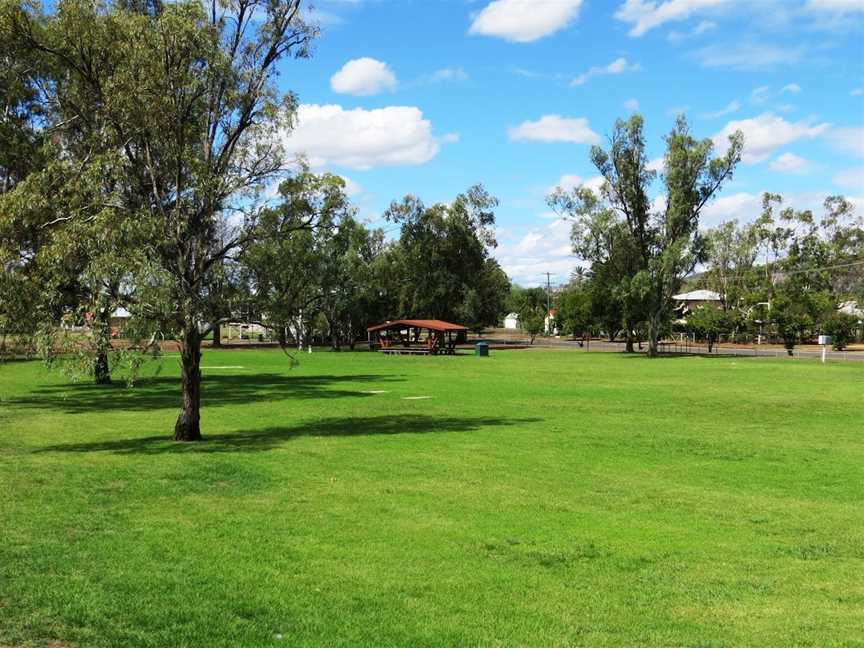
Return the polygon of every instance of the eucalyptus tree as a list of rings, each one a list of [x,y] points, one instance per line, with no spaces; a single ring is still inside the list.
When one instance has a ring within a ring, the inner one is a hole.
[[[652,204],[652,187],[658,173],[651,169],[645,150],[642,116],[634,115],[628,119],[616,121],[607,151],[598,146],[592,147],[591,159],[604,181],[601,190],[601,203],[613,216],[610,226],[620,225],[629,240],[636,269],[632,281],[645,306],[649,338],[649,355],[657,356],[660,335],[672,312],[672,295],[679,291],[685,278],[705,257],[705,243],[699,229],[699,221],[702,210],[732,174],[741,157],[743,138],[741,132],[730,136],[726,152],[713,158],[714,145],[710,139],[698,140],[692,137],[686,119],[680,116],[665,139],[666,147],[662,174],[663,196],[662,206]],[[549,200],[578,222],[590,219],[597,206],[586,201],[587,194],[576,189],[568,201],[561,201],[559,192]]]
[[[574,218],[571,239],[572,248],[575,255],[590,264],[592,310],[597,320],[602,322],[611,342],[622,328],[625,333],[626,352],[634,352],[635,331],[639,322],[647,319],[646,312],[644,276],[639,274],[641,260],[635,241],[625,223],[619,220],[614,211],[589,188],[577,187],[571,192],[566,192],[559,188],[548,197],[548,204],[561,216]]]
[[[252,319],[275,332],[280,344],[285,348],[289,330],[299,338],[313,316],[321,312],[340,279],[334,275],[338,270],[338,258],[334,258],[334,238],[340,225],[345,231],[353,225],[354,208],[348,202],[343,178],[328,173],[315,175],[302,166],[300,171],[280,184],[277,204],[263,211],[250,231],[251,239],[239,258],[242,281],[248,287],[247,310]]]
[[[400,226],[400,235],[396,245],[390,250],[393,260],[392,281],[389,289],[393,291],[399,314],[404,316],[438,318],[448,320],[458,319],[468,291],[477,284],[478,278],[483,272],[490,249],[496,246],[494,231],[496,200],[480,184],[457,196],[451,204],[441,203],[428,207],[418,198],[408,195],[400,202],[393,202],[384,214],[386,219]]]
[[[276,82],[279,63],[289,57],[307,57],[318,29],[305,19],[301,0],[253,0],[95,3],[90,0],[60,0],[39,11],[24,3],[5,11],[3,18],[21,51],[37,53],[57,71],[54,82],[44,88],[48,117],[66,157],[85,168],[96,155],[109,155],[123,181],[109,198],[117,217],[135,222],[142,261],[136,270],[137,314],[180,345],[182,398],[173,438],[184,441],[200,440],[201,376],[201,340],[218,323],[231,317],[224,299],[210,291],[215,273],[253,241],[260,202],[255,196],[285,169],[280,142],[295,116],[297,101],[292,93],[279,93]],[[220,241],[220,223],[232,223],[231,235]],[[89,218],[96,206],[68,217]]]

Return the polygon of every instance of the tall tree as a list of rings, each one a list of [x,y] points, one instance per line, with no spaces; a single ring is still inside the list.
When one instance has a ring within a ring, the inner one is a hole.
[[[288,57],[307,57],[318,29],[305,21],[299,0],[234,0],[204,4],[189,0],[176,3],[145,3],[147,11],[126,9],[127,3],[101,5],[84,0],[61,0],[44,16],[22,4],[3,16],[21,49],[40,53],[58,69],[57,82],[46,89],[46,102],[55,112],[51,120],[68,153],[84,167],[89,163],[88,152],[112,154],[125,180],[116,197],[120,217],[136,220],[144,235],[142,270],[135,284],[151,287],[138,312],[180,343],[182,398],[173,438],[183,441],[200,440],[201,340],[215,324],[230,317],[223,300],[210,292],[212,277],[224,260],[236,257],[250,241],[259,209],[254,195],[284,169],[279,140],[295,112],[296,99],[292,94],[280,95],[275,85],[278,63]],[[219,224],[231,218],[236,225],[230,238],[217,246]]]
[[[699,217],[704,207],[731,176],[740,159],[743,145],[743,136],[740,132],[730,136],[727,151],[719,157],[712,158],[714,145],[710,139],[697,140],[691,136],[686,120],[681,116],[665,139],[666,149],[662,178],[665,199],[659,207],[652,205],[651,188],[657,174],[650,168],[645,149],[642,116],[634,115],[628,119],[616,121],[608,151],[594,145],[590,158],[604,180],[601,192],[602,201],[615,214],[615,222],[623,224],[634,250],[638,271],[632,276],[645,303],[649,337],[649,356],[658,355],[660,333],[671,317],[673,295],[680,290],[683,280],[705,257],[704,240],[699,231]],[[566,212],[577,221],[590,217],[592,210],[578,190]]]
[[[458,318],[468,290],[475,286],[489,256],[489,250],[496,245],[493,228],[495,220],[494,213],[497,202],[482,186],[478,185],[459,195],[450,205],[438,204],[428,207],[416,197],[407,196],[400,202],[392,203],[384,216],[401,227],[400,236],[396,245],[391,249],[394,275],[391,288],[394,292],[399,315],[454,320]]]

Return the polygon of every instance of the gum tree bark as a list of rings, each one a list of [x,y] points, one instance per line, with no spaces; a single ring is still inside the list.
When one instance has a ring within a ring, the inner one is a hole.
[[[182,391],[181,410],[175,425],[174,440],[187,442],[198,441],[202,440],[200,429],[201,375],[200,368],[201,350],[201,337],[196,327],[192,326],[181,341],[181,387]]]

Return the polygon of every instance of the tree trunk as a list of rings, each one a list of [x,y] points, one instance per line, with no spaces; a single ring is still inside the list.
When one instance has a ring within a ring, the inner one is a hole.
[[[628,326],[626,332],[625,353],[634,353],[634,339],[632,327]]]
[[[95,384],[100,385],[104,385],[112,383],[109,367],[107,350],[101,347],[97,352],[93,367]]]
[[[213,329],[213,333],[212,346],[215,347],[221,347],[221,324],[216,324]]]
[[[659,315],[652,315],[649,320],[649,330],[648,335],[649,339],[648,356],[653,358],[659,356],[659,339],[661,324]]]
[[[105,385],[111,383],[111,378],[108,357],[108,352],[110,345],[110,326],[109,315],[110,311],[107,309],[97,309],[95,316],[94,329],[96,353],[93,365],[93,370],[94,380],[97,385]]]
[[[182,390],[181,411],[175,425],[174,440],[188,442],[201,440],[200,425],[200,400],[201,394],[200,351],[201,339],[196,326],[194,324],[187,332],[181,344],[181,380]]]

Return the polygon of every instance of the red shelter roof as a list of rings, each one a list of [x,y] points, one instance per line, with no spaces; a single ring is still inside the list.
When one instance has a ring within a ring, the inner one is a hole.
[[[430,319],[400,319],[368,327],[367,331],[371,332],[385,330],[409,328],[419,328],[442,332],[455,331],[468,331],[467,327],[440,320]]]

